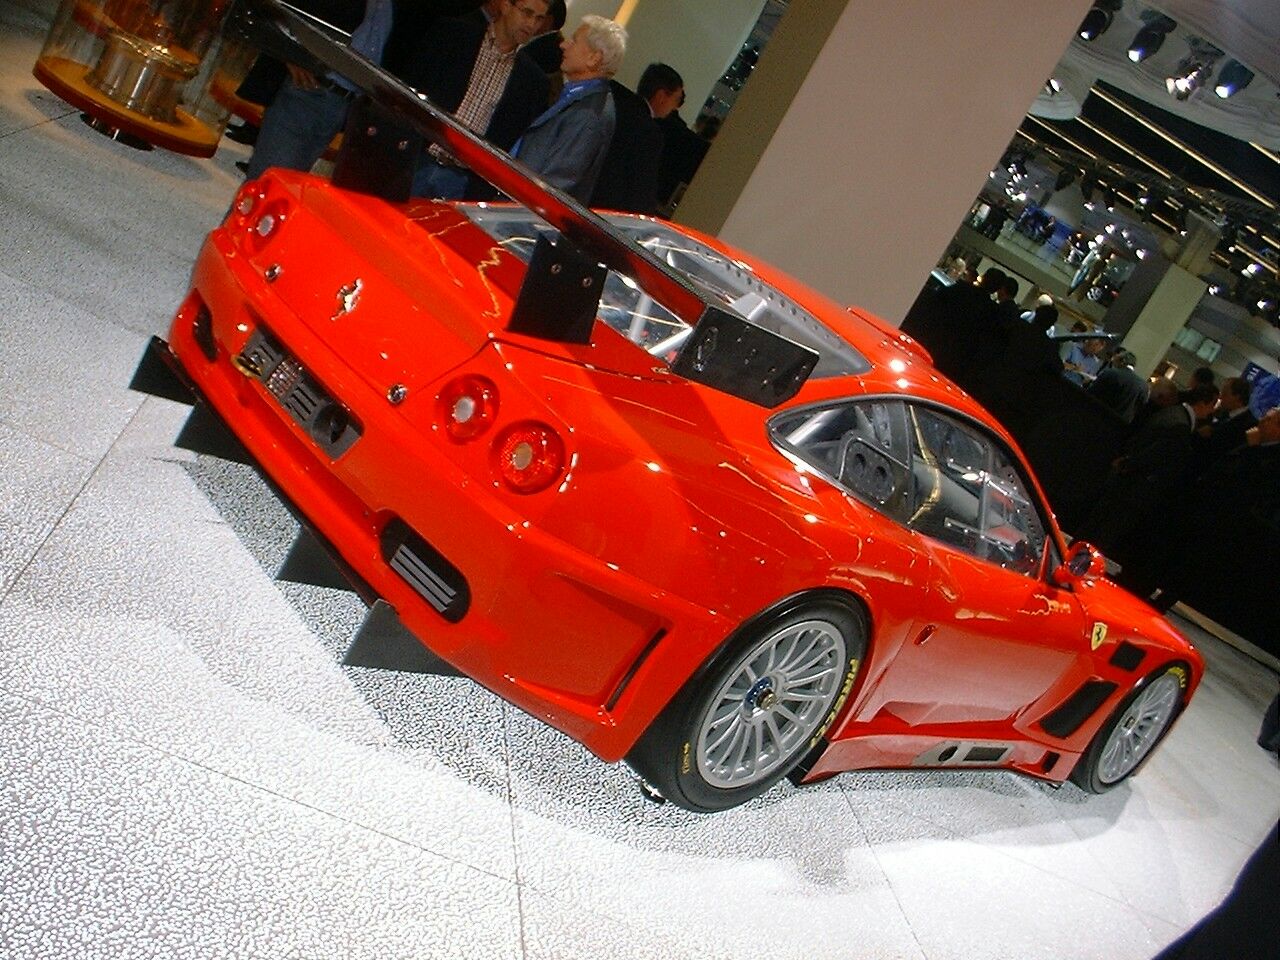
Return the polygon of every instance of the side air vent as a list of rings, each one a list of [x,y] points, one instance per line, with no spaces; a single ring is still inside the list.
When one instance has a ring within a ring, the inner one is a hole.
[[[470,601],[469,587],[462,573],[438,551],[397,518],[387,525],[379,539],[383,559],[413,590],[446,620],[453,623],[459,622],[466,614]]]
[[[1069,737],[1079,729],[1102,705],[1117,688],[1117,684],[1109,681],[1090,679],[1083,684],[1070,697],[1041,721],[1040,726],[1052,736],[1059,738]]]
[[[914,767],[987,767],[1005,762],[1011,754],[1013,747],[1010,743],[995,742],[952,741],[938,743],[911,761]]]
[[[996,763],[1004,759],[1008,752],[1008,748],[1000,746],[976,746],[969,749],[964,758],[964,763]]]
[[[1146,655],[1144,650],[1137,646],[1126,641],[1122,641],[1117,647],[1109,661],[1110,664],[1120,669],[1131,672],[1135,670],[1142,662]]]

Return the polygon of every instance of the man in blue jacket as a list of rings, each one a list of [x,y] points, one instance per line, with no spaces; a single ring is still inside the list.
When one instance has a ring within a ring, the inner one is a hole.
[[[546,181],[585,204],[590,199],[615,130],[616,116],[609,81],[621,64],[626,48],[626,32],[620,25],[603,17],[587,15],[572,36],[563,42],[561,70],[565,79],[565,86],[556,102],[532,122],[513,149],[513,155]]]

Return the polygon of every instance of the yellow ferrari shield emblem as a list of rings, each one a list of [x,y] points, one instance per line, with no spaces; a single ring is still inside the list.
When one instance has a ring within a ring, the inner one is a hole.
[[[1106,624],[1101,622],[1097,622],[1092,626],[1091,639],[1091,649],[1095,651],[1102,645],[1106,638],[1108,628]]]

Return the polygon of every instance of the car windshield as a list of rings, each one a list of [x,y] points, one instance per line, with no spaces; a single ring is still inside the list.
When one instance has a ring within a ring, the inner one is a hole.
[[[747,264],[731,259],[662,223],[623,215],[605,217],[617,229],[671,267],[725,307],[758,326],[816,350],[820,359],[812,376],[819,378],[863,373],[871,368],[865,357],[782,292],[762,281]],[[670,359],[692,328],[650,297],[631,278],[609,271],[600,305],[599,319],[656,358]],[[483,205],[459,205],[469,218],[508,250],[528,263],[539,233],[552,233],[553,229],[525,208]]]

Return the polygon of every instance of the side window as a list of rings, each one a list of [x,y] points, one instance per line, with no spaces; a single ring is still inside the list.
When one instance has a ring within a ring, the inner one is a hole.
[[[1026,484],[1015,463],[995,440],[972,426],[933,409],[908,404],[911,440],[910,483],[912,497],[908,525],[917,531],[1007,569],[1030,575],[1037,571],[1046,541],[1044,526]]]
[[[845,401],[838,404],[786,413],[771,422],[770,429],[774,441],[866,504],[900,522],[906,523],[910,506],[910,488],[907,462],[910,454],[905,410],[901,401],[887,400]]]

